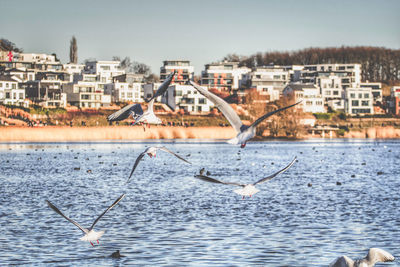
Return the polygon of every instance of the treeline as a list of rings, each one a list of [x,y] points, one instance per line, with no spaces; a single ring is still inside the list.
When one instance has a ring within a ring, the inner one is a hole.
[[[289,52],[282,52],[276,51],[272,52],[258,53],[247,57],[234,54],[227,55],[224,59],[231,61],[239,61],[241,66],[254,67],[254,66],[281,65],[297,65],[320,64],[347,63],[358,63],[362,65],[362,80],[377,81],[385,82],[389,84],[400,80],[400,50],[391,49],[380,47],[359,46],[359,47],[343,47],[337,48],[310,48]]]

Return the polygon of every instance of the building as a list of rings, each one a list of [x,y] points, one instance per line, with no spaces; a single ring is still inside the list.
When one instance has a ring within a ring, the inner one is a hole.
[[[97,77],[97,81],[103,84],[112,83],[113,81],[113,77],[121,75],[125,73],[125,71],[121,69],[120,68],[120,61],[88,61],[90,62],[86,62],[84,70],[85,75],[86,74],[95,74]]]
[[[95,108],[97,109],[103,106],[109,106],[111,102],[111,95],[105,95],[103,89],[98,87],[100,83],[91,81],[85,81],[85,79],[82,81],[78,81],[74,83],[63,84],[63,90],[67,95],[67,100],[69,104],[82,108]]]
[[[253,88],[270,88],[278,90],[282,92],[285,87],[290,81],[290,76],[289,71],[282,67],[278,66],[267,66],[265,67],[256,67],[251,70],[251,72],[246,73],[242,75],[242,79],[240,81],[240,87]]]
[[[25,99],[25,89],[20,87],[21,83],[19,82],[17,78],[14,78],[10,76],[0,75],[0,102],[1,102],[6,105],[11,105],[27,107],[29,106],[29,101]]]
[[[360,83],[360,87],[363,88],[371,88],[371,90],[373,97],[374,103],[380,102],[381,104],[383,100],[382,85],[380,82],[367,82],[369,81]]]
[[[201,75],[201,85],[206,87],[223,91],[231,92],[239,89],[239,82],[242,78],[242,75],[249,73],[251,69],[244,67],[239,67],[237,62],[230,62],[224,61],[205,65],[205,69]]]
[[[40,105],[47,108],[58,107],[66,108],[67,104],[67,97],[65,93],[63,93],[62,88],[63,84],[69,83],[71,75],[65,72],[36,72],[36,80],[26,82],[26,96],[36,104]]]
[[[163,61],[163,65],[160,69],[160,82],[162,83],[170,73],[176,71],[176,75],[171,83],[184,84],[188,84],[189,80],[193,81],[194,75],[194,67],[190,65],[190,61],[186,60],[165,60],[167,61]]]
[[[104,91],[106,95],[111,95],[111,101],[114,102],[136,102],[134,103],[144,102],[144,97],[143,99],[144,94],[143,83],[139,82],[137,83],[138,79],[127,79],[128,75],[123,75],[114,77],[114,82],[110,84],[106,84]]]
[[[345,112],[351,115],[364,114],[374,114],[373,101],[372,89],[369,87],[363,88],[360,87],[356,88],[346,88],[344,93],[345,107]]]
[[[343,90],[349,87],[358,87],[361,82],[361,64],[316,64],[314,65],[305,65],[303,70],[301,74],[300,81],[303,83],[312,83],[317,84],[318,77],[323,77],[330,76],[334,75],[340,77],[341,81],[340,82]]]
[[[23,82],[32,81],[34,81],[36,76],[36,72],[33,70],[28,70],[25,68],[12,68],[10,69],[4,70],[3,73],[5,75],[16,77]]]
[[[294,102],[303,101],[299,106],[301,106],[304,112],[317,113],[325,112],[323,97],[320,93],[320,89],[313,84],[291,83],[284,88],[283,93],[284,96],[290,96],[294,97]]]
[[[400,86],[395,86],[391,88],[391,100],[392,98],[391,104],[391,108],[393,113],[398,116],[400,115]]]
[[[213,103],[206,98],[197,91],[193,86],[189,85],[184,85],[174,84],[168,87],[166,94],[162,98],[161,102],[166,104],[173,110],[177,110],[182,109],[187,112],[194,113],[206,113],[210,112],[212,106],[213,108]]]
[[[85,65],[83,64],[67,63],[69,64],[63,64],[63,70],[72,76],[75,74],[80,74],[84,71]]]

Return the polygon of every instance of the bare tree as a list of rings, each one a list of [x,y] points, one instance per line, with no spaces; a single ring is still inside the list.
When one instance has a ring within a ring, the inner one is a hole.
[[[78,60],[78,52],[77,41],[75,37],[76,36],[73,36],[70,42],[70,52],[69,56],[70,58],[70,63],[72,63],[77,64]]]
[[[19,52],[19,53],[23,52],[23,49],[16,47],[16,45],[12,42],[4,38],[1,38],[0,41],[0,52],[1,50],[6,51],[10,51]]]

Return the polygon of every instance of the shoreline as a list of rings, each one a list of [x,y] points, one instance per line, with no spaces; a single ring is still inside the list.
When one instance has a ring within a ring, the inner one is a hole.
[[[121,126],[83,127],[53,126],[46,126],[44,127],[0,127],[0,142],[77,142],[100,141],[126,141],[151,140],[197,139],[202,140],[212,139],[213,140],[221,140],[233,138],[236,134],[235,130],[231,127],[222,127],[214,126],[206,127],[152,126],[144,131],[143,127]],[[350,139],[400,139],[400,129],[396,129],[390,125],[386,127],[373,127],[356,131],[347,132],[342,137],[334,135],[331,138]],[[283,140],[303,140],[316,139],[323,138],[320,134],[314,135],[308,134],[293,138],[289,138],[284,136],[278,137],[256,137],[252,140],[261,141],[278,139]],[[329,136],[324,139],[331,139]]]

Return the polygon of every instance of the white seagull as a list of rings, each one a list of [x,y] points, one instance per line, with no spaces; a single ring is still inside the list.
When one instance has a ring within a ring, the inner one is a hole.
[[[150,124],[155,124],[157,125],[162,123],[162,120],[160,119],[154,114],[153,107],[155,99],[152,99],[149,103],[148,108],[144,113],[137,117],[133,125],[140,123],[147,124],[149,128],[150,126]]]
[[[107,117],[107,120],[111,122],[114,121],[120,121],[126,119],[130,116],[132,116],[132,118],[136,120],[139,116],[143,114],[143,110],[140,104],[129,104],[131,105],[127,105],[118,111],[112,114]]]
[[[99,240],[101,236],[105,233],[105,231],[101,231],[97,232],[93,230],[95,224],[99,221],[102,216],[115,206],[120,201],[125,197],[125,194],[123,194],[110,206],[99,216],[97,218],[89,228],[85,228],[80,225],[75,221],[71,219],[66,216],[55,206],[49,201],[47,199],[46,201],[49,207],[51,208],[57,213],[72,223],[76,226],[85,234],[84,236],[80,238],[80,240],[85,241],[89,241],[92,246],[94,246],[92,242],[93,241],[97,240],[98,245],[99,243],[98,239]]]
[[[296,103],[276,110],[265,114],[259,118],[249,126],[243,124],[239,117],[230,105],[225,101],[219,97],[209,91],[204,89],[194,82],[190,81],[191,85],[203,95],[211,101],[221,111],[232,126],[236,130],[237,134],[234,138],[228,140],[228,143],[233,144],[241,144],[241,148],[245,147],[248,140],[255,136],[255,132],[257,125],[261,123],[262,121],[276,113],[284,110],[294,106],[300,103],[301,101]]]
[[[154,99],[158,97],[159,96],[163,95],[167,90],[169,86],[173,79],[176,72],[175,69],[173,72],[168,75],[164,81],[157,90],[156,93],[149,99],[145,101],[148,102],[149,102]]]
[[[387,252],[381,249],[377,248],[370,248],[366,257],[363,259],[358,260],[354,261],[348,257],[347,256],[343,256],[339,257],[333,262],[328,266],[330,267],[372,267],[378,262],[386,262],[393,261],[395,260],[394,256]]]
[[[255,185],[268,181],[272,179],[279,174],[284,172],[292,166],[295,162],[297,157],[295,157],[290,163],[289,165],[275,173],[267,177],[261,179],[254,183],[250,184],[243,184],[232,182],[225,182],[206,176],[203,175],[204,171],[204,169],[201,170],[199,175],[195,175],[196,178],[209,182],[222,184],[240,186],[241,188],[234,190],[234,192],[240,195],[242,195],[242,199],[244,199],[246,195],[247,196],[251,197],[253,195],[260,191],[260,190],[255,187]]]
[[[127,182],[129,182],[130,179],[132,175],[140,161],[147,153],[150,158],[155,157],[156,157],[157,150],[161,150],[169,153],[175,156],[185,162],[191,164],[191,162],[190,162],[178,155],[163,146],[157,146],[155,147],[149,147],[138,156],[135,162],[129,177]]]

